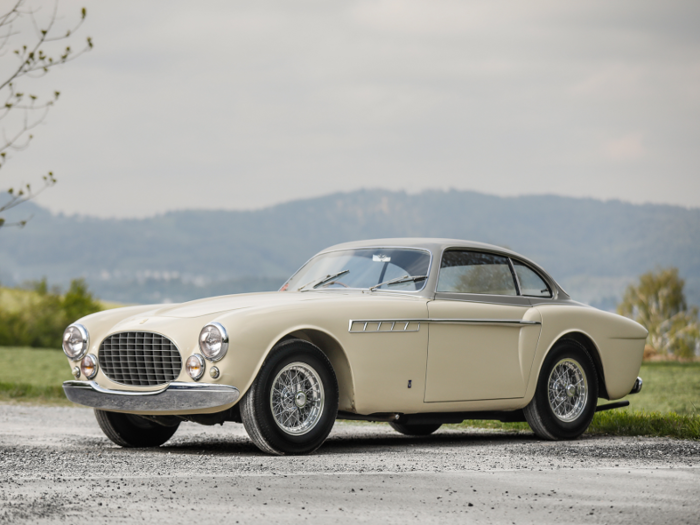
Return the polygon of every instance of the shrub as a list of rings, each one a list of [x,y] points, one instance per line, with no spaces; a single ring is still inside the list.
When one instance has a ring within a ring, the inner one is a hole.
[[[29,289],[2,289],[2,301],[0,301],[0,346],[27,346],[49,348],[60,348],[65,327],[83,316],[102,310],[102,306],[90,293],[83,279],[72,280],[68,291],[64,295],[57,287],[49,288],[46,279],[30,284]]]
[[[645,274],[639,277],[639,282],[628,287],[623,298],[617,309],[619,314],[633,319],[649,330],[648,343],[657,354],[679,358],[692,358],[700,352],[700,322],[698,318],[698,309],[694,307],[688,308],[683,290],[685,282],[679,276],[677,268],[668,268]]]

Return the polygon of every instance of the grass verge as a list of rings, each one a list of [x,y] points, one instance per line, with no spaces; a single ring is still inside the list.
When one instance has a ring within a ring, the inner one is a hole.
[[[586,433],[600,435],[629,436],[672,437],[672,438],[700,440],[700,416],[694,415],[681,415],[674,413],[645,412],[616,410],[597,413]]]
[[[668,413],[633,411],[617,409],[597,413],[594,418],[586,433],[593,435],[626,436],[667,437],[682,439],[700,440],[700,415],[680,415],[672,412]],[[457,425],[453,428],[479,428],[505,430],[514,432],[531,430],[527,423],[503,423],[498,421],[484,420],[469,420]]]
[[[20,347],[0,347],[0,362],[4,364],[0,369],[0,383],[14,383],[32,385],[39,387],[60,386],[63,381],[73,379],[71,372],[71,367],[65,355],[61,350]]]
[[[644,380],[642,393],[627,397],[632,405],[628,408],[597,413],[587,433],[596,435],[673,437],[683,439],[700,439],[700,363],[655,362],[643,364],[640,373]],[[0,367],[0,402],[45,404],[68,406],[73,405],[65,397],[61,385],[63,381],[71,379],[70,367],[62,351],[50,349],[0,347],[0,361],[6,366]],[[457,425],[449,425],[455,428],[468,427],[514,431],[530,431],[528,423],[505,423],[487,420],[470,420]]]
[[[24,383],[14,383],[0,382],[0,402],[42,404],[69,406],[74,405],[66,397],[61,386],[49,385],[51,386],[40,386]]]
[[[0,347],[0,361],[3,365],[0,369],[0,402],[46,404],[68,406],[74,405],[67,400],[61,386],[63,381],[72,379],[67,359],[61,350],[28,348],[24,347]]]

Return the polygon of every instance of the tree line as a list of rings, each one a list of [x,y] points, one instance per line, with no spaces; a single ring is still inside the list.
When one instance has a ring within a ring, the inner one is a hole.
[[[617,309],[619,314],[635,320],[649,331],[646,356],[656,355],[686,359],[691,358],[700,354],[700,323],[698,317],[698,307],[688,307],[683,289],[685,284],[676,268],[668,268],[646,273],[639,277],[638,282],[628,287]]]
[[[103,305],[90,293],[84,279],[74,279],[65,293],[58,287],[49,287],[45,279],[38,282],[32,283],[24,290],[7,288],[0,290],[0,346],[16,346],[61,349],[63,331],[71,323],[80,318],[103,309]]]
[[[628,287],[617,309],[618,313],[642,324],[649,331],[646,358],[654,355],[674,359],[688,359],[700,355],[700,325],[698,307],[688,307],[684,293],[684,283],[675,267],[644,273],[637,282]],[[23,289],[0,289],[0,346],[22,346],[60,349],[63,332],[68,325],[80,318],[103,309],[103,304],[93,296],[84,280],[74,279],[65,293],[56,287],[50,288],[44,279],[30,284]]]

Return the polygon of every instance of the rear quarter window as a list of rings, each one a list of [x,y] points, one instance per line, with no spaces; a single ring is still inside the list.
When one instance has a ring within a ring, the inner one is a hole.
[[[516,260],[512,260],[513,264],[520,286],[522,295],[534,297],[545,297],[550,298],[552,295],[550,288],[540,276],[532,269]]]

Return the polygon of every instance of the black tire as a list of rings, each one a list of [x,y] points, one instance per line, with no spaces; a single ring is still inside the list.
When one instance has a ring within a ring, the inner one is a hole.
[[[524,415],[529,425],[538,437],[549,440],[565,440],[576,439],[584,433],[592,421],[597,403],[599,387],[595,366],[589,354],[581,344],[572,340],[564,340],[555,344],[543,363],[533,400],[524,408]],[[552,372],[557,367],[565,373],[565,381],[558,381]],[[585,384],[585,398],[575,384]],[[574,389],[570,396],[566,392],[570,386]],[[550,378],[552,387],[552,395],[550,401]],[[577,381],[580,375],[586,382]],[[558,416],[554,408],[562,412]],[[576,400],[582,400],[577,405]],[[567,412],[568,407],[572,408]]]
[[[427,436],[438,430],[443,425],[439,424],[402,424],[393,422],[389,422],[390,426],[396,431],[407,436]]]
[[[256,446],[266,453],[278,455],[290,455],[307,454],[317,449],[325,441],[333,426],[337,415],[339,394],[336,376],[329,360],[317,346],[302,340],[287,340],[277,345],[267,358],[252,385],[241,401],[240,407],[243,424],[249,436]],[[302,406],[291,404],[297,402],[299,394],[286,389],[278,390],[278,410],[287,410],[278,416],[279,422],[273,414],[273,386],[276,380],[282,380],[290,370],[300,372],[307,378],[303,383],[308,389],[303,392],[314,392],[312,385],[322,385],[322,389],[315,390],[314,401],[309,402],[306,396],[298,402],[305,402]],[[298,416],[298,426],[289,425],[285,431],[283,418]]]
[[[168,441],[175,433],[179,426],[179,422],[171,426],[164,426],[136,415],[103,411],[95,408],[94,413],[100,428],[109,439],[116,444],[123,447],[136,448],[157,447]]]

